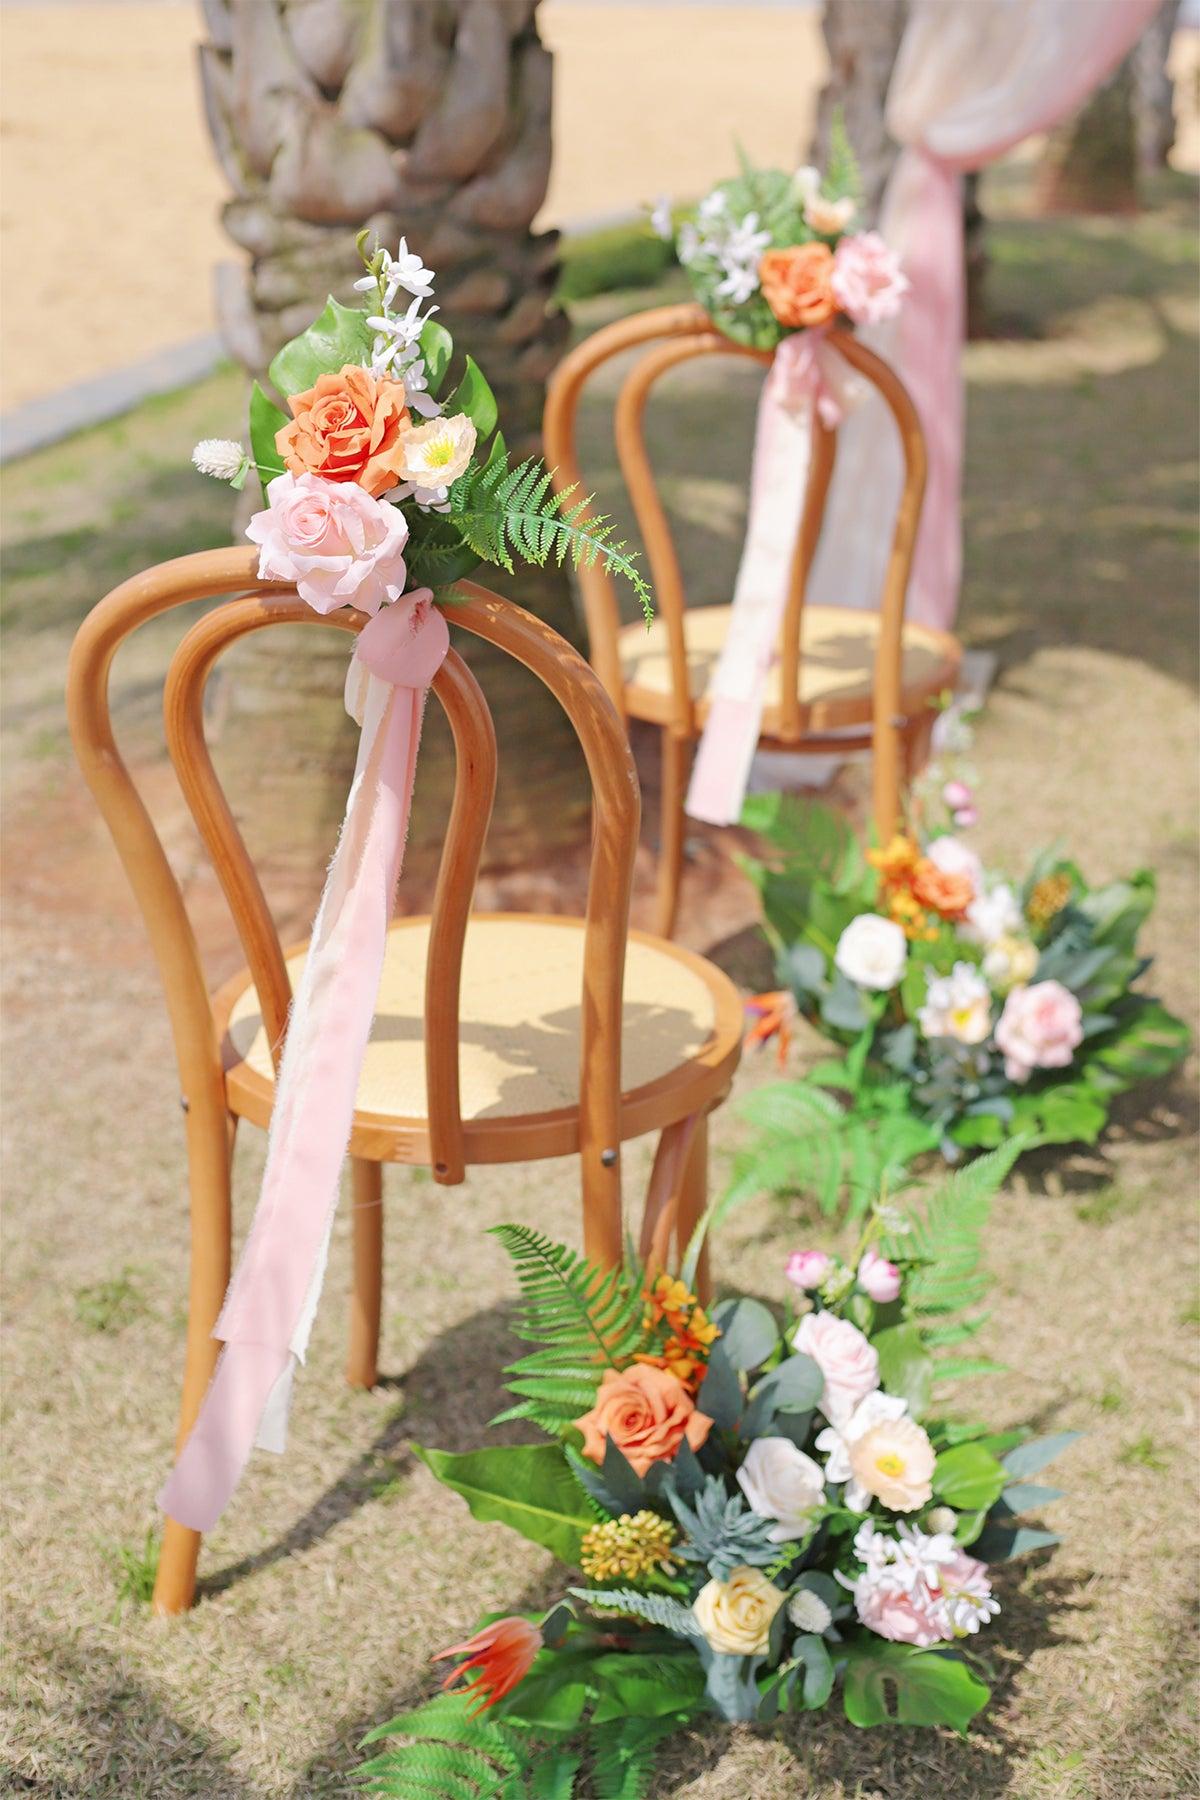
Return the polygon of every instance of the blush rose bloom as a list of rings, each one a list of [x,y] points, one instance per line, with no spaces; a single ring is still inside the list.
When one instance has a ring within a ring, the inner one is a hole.
[[[877,1389],[879,1381],[879,1361],[877,1353],[865,1336],[856,1326],[828,1311],[808,1313],[801,1322],[793,1340],[793,1347],[816,1362],[824,1378],[824,1389],[816,1405],[832,1425],[838,1427],[848,1419],[862,1400]]]
[[[705,1442],[714,1422],[697,1409],[689,1391],[674,1374],[651,1365],[636,1364],[623,1371],[607,1370],[602,1378],[595,1406],[574,1422],[584,1435],[583,1454],[598,1464],[603,1464],[606,1440],[610,1438],[640,1478],[655,1463],[672,1459],[685,1439],[694,1452]]]
[[[877,991],[888,991],[897,985],[903,975],[908,953],[907,939],[901,926],[877,914],[864,913],[851,920],[841,934],[835,952],[835,966],[855,985]]]
[[[404,552],[409,528],[399,508],[377,501],[354,483],[328,481],[312,473],[296,477],[289,473],[275,477],[267,487],[268,508],[253,515],[245,535],[260,547],[259,578],[294,582],[301,598],[323,615],[347,604],[373,616],[384,602],[400,598],[406,583]]]
[[[767,250],[760,261],[758,272],[763,295],[779,323],[790,329],[826,324],[836,310],[836,302],[830,284],[834,263],[833,254],[825,243],[811,242],[803,245]]]
[[[693,1612],[711,1649],[719,1653],[743,1656],[762,1654],[768,1650],[772,1620],[784,1602],[785,1595],[756,1568],[743,1566],[734,1569],[727,1581],[710,1580],[700,1591],[693,1604]]]
[[[868,1248],[860,1261],[856,1276],[858,1284],[871,1299],[880,1304],[887,1304],[898,1298],[901,1290],[901,1273],[897,1266],[882,1256],[873,1248]]]
[[[830,283],[837,305],[858,324],[876,324],[896,315],[910,284],[900,267],[899,259],[876,231],[845,236],[837,246]]]
[[[1005,1072],[1010,1080],[1023,1083],[1036,1068],[1059,1068],[1068,1066],[1083,1036],[1081,1005],[1075,995],[1054,979],[1015,988],[1009,994],[995,1032],[996,1044],[1005,1057]]]
[[[399,484],[405,456],[404,440],[411,424],[403,382],[375,378],[363,367],[347,363],[339,373],[323,372],[311,389],[288,397],[293,420],[278,430],[275,443],[287,469],[297,475],[313,473],[335,482],[356,483],[374,497]]]
[[[821,1467],[788,1439],[779,1436],[755,1439],[736,1477],[753,1512],[775,1522],[768,1534],[770,1541],[779,1543],[806,1537],[812,1528],[810,1515],[824,1500],[824,1477]]]

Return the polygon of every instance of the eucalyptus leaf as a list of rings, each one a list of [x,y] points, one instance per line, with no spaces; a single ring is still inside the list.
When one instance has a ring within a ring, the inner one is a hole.
[[[759,1367],[769,1359],[779,1343],[779,1330],[771,1311],[760,1302],[749,1298],[721,1301],[712,1311],[712,1320],[721,1329],[720,1345],[733,1367],[743,1372]]]
[[[1055,1434],[1027,1440],[1008,1450],[1002,1458],[1004,1468],[1010,1477],[1022,1479],[1037,1473],[1050,1462],[1056,1458],[1083,1434],[1076,1431],[1066,1431]]]

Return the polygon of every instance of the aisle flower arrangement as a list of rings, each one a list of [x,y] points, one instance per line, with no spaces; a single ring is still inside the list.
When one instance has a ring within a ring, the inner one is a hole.
[[[476,1519],[506,1525],[581,1572],[549,1614],[489,1618],[434,1659],[451,1661],[440,1697],[372,1732],[368,1742],[387,1745],[362,1772],[374,1792],[411,1797],[462,1793],[571,1796],[582,1770],[599,1793],[635,1799],[649,1790],[656,1744],[700,1716],[760,1722],[838,1702],[853,1725],[916,1724],[965,1730],[990,1696],[976,1640],[1001,1628],[993,1563],[1057,1540],[1016,1520],[1058,1495],[1029,1481],[1075,1434],[1036,1439],[947,1415],[933,1397],[950,1380],[995,1366],[944,1353],[973,1333],[986,1280],[979,1267],[980,1235],[1012,1150],[981,1159],[905,1209],[876,1203],[847,1258],[819,1249],[797,1250],[780,1273],[780,1305],[733,1297],[706,1311],[693,1291],[697,1241],[676,1274],[627,1265],[606,1275],[539,1233],[513,1224],[496,1228],[521,1284],[517,1334],[536,1347],[505,1371],[514,1404],[500,1419],[528,1421],[549,1441],[459,1453],[419,1452],[437,1478],[463,1496]]]
[[[365,272],[355,284],[362,305],[347,308],[332,297],[311,327],[280,350],[269,367],[270,384],[287,404],[284,412],[256,381],[249,404],[249,449],[236,440],[203,439],[192,452],[197,469],[240,490],[253,471],[262,479],[267,505],[252,518],[246,535],[260,547],[260,576],[294,582],[300,597],[322,614],[347,604],[371,615],[406,592],[430,589],[437,601],[451,601],[453,585],[487,563],[511,572],[515,561],[601,566],[630,580],[649,619],[650,591],[610,520],[591,514],[589,497],[551,492],[551,477],[536,458],[512,464],[498,421],[496,401],[484,375],[469,355],[453,388],[444,393],[454,354],[453,338],[435,315],[434,274],[402,239],[396,255],[369,243],[366,231],[358,239]]]
[[[756,884],[781,986],[751,1002],[751,1038],[776,1038],[784,1061],[791,1022],[801,1013],[843,1052],[795,1080],[760,1090],[746,1106],[762,1134],[740,1163],[737,1186],[782,1191],[814,1184],[829,1205],[856,1154],[868,1156],[870,1182],[897,1178],[913,1156],[939,1148],[953,1161],[965,1151],[998,1146],[1017,1133],[1027,1145],[1096,1141],[1116,1094],[1170,1071],[1188,1050],[1187,1027],[1136,985],[1151,965],[1136,943],[1155,900],[1155,877],[1147,870],[1096,886],[1057,848],[1035,853],[1020,880],[985,864],[963,834],[978,816],[970,787],[957,777],[939,783],[911,826],[885,845],[863,848],[846,822],[826,808],[776,794],[748,799],[742,821],[766,840],[767,854],[744,864]]]
[[[651,215],[655,230],[673,242],[697,299],[725,335],[757,350],[769,350],[797,331],[819,331],[839,320],[856,325],[876,324],[897,314],[909,285],[897,259],[878,232],[854,229],[862,208],[858,167],[839,119],[835,122],[825,174],[808,165],[793,173],[753,167],[743,156],[740,174],[717,184],[676,226],[668,204],[661,200]]]

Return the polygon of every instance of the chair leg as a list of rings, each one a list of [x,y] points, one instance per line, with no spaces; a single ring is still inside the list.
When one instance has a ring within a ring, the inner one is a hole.
[[[185,1369],[176,1447],[178,1453],[195,1421],[214,1370],[221,1345],[211,1336],[229,1283],[231,1264],[231,1165],[237,1120],[200,1093],[193,1100],[187,1113],[191,1236],[188,1326]],[[188,1610],[194,1597],[201,1534],[168,1518],[165,1524],[152,1602],[153,1613],[167,1617]]]
[[[352,1160],[353,1285],[346,1379],[352,1387],[370,1389],[377,1380],[382,1297],[383,1251],[382,1164],[355,1156]]]
[[[701,1115],[696,1122],[683,1172],[676,1218],[676,1233],[678,1256],[681,1261],[695,1229],[706,1211],[708,1186],[708,1115]],[[707,1235],[697,1263],[695,1278],[695,1291],[702,1305],[707,1306],[711,1297],[709,1245]]]
[[[887,845],[897,828],[900,814],[901,765],[904,747],[899,728],[890,722],[881,724],[877,722],[874,730],[872,748],[872,809],[875,828],[880,845]]]
[[[668,725],[661,732],[660,845],[658,862],[655,914],[655,932],[662,937],[670,939],[675,926],[684,859],[685,823],[684,803],[692,750],[691,739],[677,736]]]

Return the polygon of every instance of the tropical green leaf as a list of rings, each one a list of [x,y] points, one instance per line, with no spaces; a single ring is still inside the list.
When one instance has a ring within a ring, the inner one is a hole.
[[[370,361],[374,336],[366,324],[366,312],[358,308],[347,308],[330,296],[321,314],[305,331],[282,347],[270,364],[269,377],[275,388],[286,396],[311,388],[319,375],[326,372],[338,372],[347,364],[364,364]]]
[[[495,429],[498,417],[497,405],[492,389],[473,358],[469,354],[465,360],[465,372],[457,387],[444,404],[446,414],[465,413],[475,425],[478,443],[482,443]]]
[[[998,1499],[1009,1478],[1009,1472],[981,1443],[973,1442],[947,1449],[937,1456],[933,1476],[933,1491],[943,1501],[957,1510],[987,1509]]]
[[[267,396],[256,380],[252,386],[249,408],[249,424],[252,452],[265,491],[268,482],[286,469],[283,460],[276,447],[276,434],[288,421],[287,416]]]
[[[462,1495],[476,1519],[501,1523],[550,1551],[566,1564],[578,1564],[582,1535],[596,1523],[596,1515],[557,1444],[494,1446],[460,1455],[416,1446],[416,1452],[440,1482]]]
[[[886,1392],[906,1399],[913,1417],[920,1418],[928,1407],[933,1378],[938,1366],[926,1347],[920,1330],[914,1323],[906,1322],[885,1329],[873,1335],[871,1342],[879,1357],[879,1382]]]
[[[867,1727],[891,1723],[929,1726],[946,1725],[963,1734],[989,1698],[989,1689],[958,1655],[881,1641],[853,1646],[849,1651],[844,1684],[844,1705],[847,1718],[856,1726]]]
[[[424,365],[428,390],[431,395],[437,395],[453,354],[453,338],[448,329],[439,321],[433,318],[427,318],[420,334],[419,345]]]

